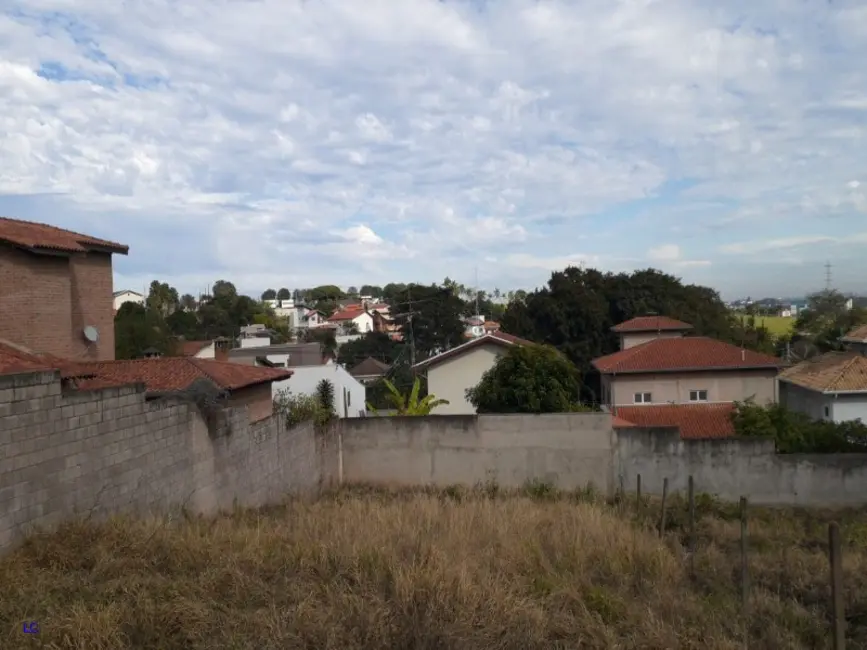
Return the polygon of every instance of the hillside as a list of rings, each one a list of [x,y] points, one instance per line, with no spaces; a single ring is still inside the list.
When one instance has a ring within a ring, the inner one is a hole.
[[[591,494],[557,495],[539,485],[522,494],[506,496],[494,490],[470,492],[464,490],[384,492],[361,488],[333,493],[314,502],[295,500],[268,510],[236,512],[216,519],[138,520],[118,518],[101,525],[84,521],[68,524],[54,534],[34,537],[0,563],[0,581],[7,597],[0,598],[0,647],[108,648],[297,648],[347,650],[367,648],[448,648],[522,650],[560,648],[742,649],[745,622],[739,605],[739,525],[733,508],[699,498],[698,550],[692,579],[682,543],[683,503],[674,503],[665,541],[648,528],[657,515],[653,504],[645,504],[643,525],[632,507],[597,504]],[[750,648],[829,648],[826,514],[755,511],[750,526],[751,613],[746,622]],[[845,573],[850,648],[867,646],[867,513],[837,513],[846,536]],[[21,621],[38,620],[40,637],[23,636]]]

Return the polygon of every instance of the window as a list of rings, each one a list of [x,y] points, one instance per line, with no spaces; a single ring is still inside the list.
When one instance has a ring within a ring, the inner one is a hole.
[[[689,394],[689,400],[692,402],[704,402],[708,401],[708,390],[691,390]]]
[[[643,393],[634,393],[634,403],[638,404],[645,403],[652,403],[652,394],[648,392]]]
[[[824,415],[826,418],[830,417],[830,410],[828,406],[825,406],[824,409]]]

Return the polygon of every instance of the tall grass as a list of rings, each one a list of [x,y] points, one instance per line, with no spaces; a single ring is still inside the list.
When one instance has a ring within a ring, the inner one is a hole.
[[[675,498],[666,534],[661,540],[651,525],[656,516],[653,503],[644,503],[640,517],[631,503],[601,504],[591,491],[565,495],[538,484],[519,494],[507,494],[491,484],[484,489],[411,490],[343,489],[314,501],[292,500],[277,508],[234,512],[214,519],[187,518],[142,520],[119,517],[103,523],[75,521],[50,534],[38,534],[0,561],[0,648],[78,648],[90,650],[134,648],[426,649],[677,648],[713,649],[744,648],[744,633],[751,648],[829,648],[826,514],[757,511],[751,523],[752,604],[749,618],[742,617],[737,583],[739,530],[734,509],[700,498],[695,577],[690,576],[683,540],[686,508]],[[847,539],[844,561],[850,647],[867,648],[867,513],[839,513]],[[22,621],[39,621],[39,637],[22,634]]]

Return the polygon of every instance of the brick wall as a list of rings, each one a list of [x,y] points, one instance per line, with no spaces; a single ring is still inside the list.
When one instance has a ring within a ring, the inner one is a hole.
[[[271,382],[233,391],[228,404],[233,407],[247,407],[248,416],[251,423],[270,417],[273,413],[273,400]]]
[[[97,391],[64,393],[55,372],[0,377],[0,549],[9,547],[34,525],[52,526],[77,513],[93,512],[96,516],[117,511],[163,512],[180,506],[207,515],[235,504],[259,506],[292,491],[316,490],[321,482],[320,440],[308,426],[285,431],[279,418],[269,418],[250,424],[247,408],[227,408],[210,431],[194,405],[170,401],[145,402],[142,387],[134,386]]]
[[[113,298],[112,260],[110,255],[101,253],[77,254],[70,256],[31,254],[6,245],[0,245],[0,337],[36,350],[70,358],[90,360],[114,360]],[[82,331],[85,324],[98,328],[100,338],[97,344],[90,344],[83,338]]]

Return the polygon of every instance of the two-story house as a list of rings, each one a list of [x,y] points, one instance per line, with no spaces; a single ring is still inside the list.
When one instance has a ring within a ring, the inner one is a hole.
[[[619,418],[641,426],[679,426],[684,437],[718,437],[733,434],[728,416],[733,408],[733,402],[752,398],[758,403],[777,402],[776,377],[780,369],[786,365],[782,360],[707,337],[685,336],[692,325],[661,316],[636,317],[612,328],[620,337],[621,351],[593,360],[593,366],[600,372],[602,392],[601,401]]]

